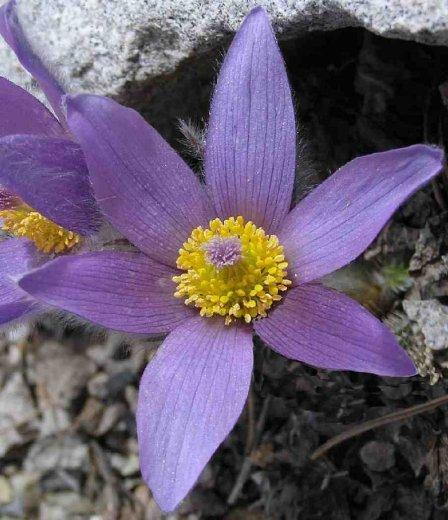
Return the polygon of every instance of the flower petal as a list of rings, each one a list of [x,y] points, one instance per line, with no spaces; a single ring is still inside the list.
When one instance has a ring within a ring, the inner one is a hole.
[[[33,135],[14,135],[0,138],[0,185],[19,197],[31,207],[66,229],[83,234],[92,234],[99,227],[100,217],[90,186],[87,167],[79,145],[69,140]]]
[[[193,486],[204,466],[235,424],[245,404],[250,384],[253,362],[251,329],[243,325],[226,327],[223,320],[195,317],[173,331],[163,343],[154,360],[148,365],[141,380],[137,412],[137,430],[142,474],[144,479],[151,489],[157,503],[165,511],[173,510]]]
[[[221,69],[214,94],[206,143],[205,166],[206,177],[218,215],[224,218],[240,215],[271,232],[276,230],[289,210],[294,180],[296,131],[292,98],[283,60],[266,12],[261,8],[255,8],[249,14],[234,38]]]
[[[374,154],[357,158],[341,168],[312,192],[292,210],[285,220],[279,234],[289,265],[288,272],[294,283],[305,283],[323,276],[347,264],[363,252],[374,239],[396,209],[411,195],[442,170],[443,151],[434,147],[422,145],[414,145],[409,147]]]
[[[61,109],[61,101],[65,91],[59,82],[50,72],[41,59],[36,54],[29,43],[18,19],[17,12],[16,0],[11,0],[0,8],[0,34],[11,48],[24,68],[34,77],[45,94],[61,123],[65,125],[65,118]]]
[[[156,334],[168,332],[191,316],[193,312],[180,301],[174,297],[175,285],[171,278],[175,272],[170,268],[151,260],[141,253],[103,251],[75,256],[60,257],[25,276],[19,282],[19,286],[38,300],[73,313],[102,326],[126,332]]]
[[[19,288],[14,280],[15,277],[24,273],[31,267],[34,259],[35,250],[33,246],[29,241],[22,239],[5,239],[0,242],[0,324],[2,325],[34,312],[42,310],[40,306],[29,297],[24,291]]]
[[[207,224],[210,217],[207,197],[195,175],[175,152],[162,138],[138,113],[104,97],[89,95],[67,97],[68,119],[70,128],[79,140],[85,154],[97,201],[105,214],[114,226],[139,248],[155,259],[174,266],[177,258],[179,249],[195,227]]]
[[[56,137],[60,137],[65,135],[63,129],[57,120],[49,110],[33,96],[21,88],[5,78],[0,77],[0,137],[13,134],[41,134]]]
[[[319,367],[334,370],[348,370],[372,373],[385,376],[410,376],[416,373],[415,367],[406,353],[399,345],[393,334],[376,318],[355,301],[346,296],[331,289],[319,285],[307,284],[290,289],[284,299],[267,317],[254,323],[255,332],[275,351],[289,358],[297,360]]]

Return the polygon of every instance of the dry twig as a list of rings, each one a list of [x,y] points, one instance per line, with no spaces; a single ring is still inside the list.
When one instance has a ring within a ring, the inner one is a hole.
[[[251,453],[246,455],[243,464],[233,487],[226,502],[230,505],[233,505],[237,500],[240,493],[249,475],[252,464],[252,461],[250,457]],[[259,442],[262,434],[270,402],[270,398],[268,395],[265,400],[256,425],[252,445],[253,447],[251,452],[255,449]]]
[[[404,420],[419,414],[430,411],[442,405],[448,404],[448,394],[422,404],[413,406],[381,417],[358,424],[339,434],[330,439],[317,449],[313,453],[310,457],[312,461],[316,460],[326,454],[329,450],[345,441],[368,431],[393,423]]]

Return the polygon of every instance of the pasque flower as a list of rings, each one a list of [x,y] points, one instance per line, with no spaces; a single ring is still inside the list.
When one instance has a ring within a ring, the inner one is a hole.
[[[345,165],[290,210],[296,162],[296,134],[293,104],[284,64],[266,13],[258,7],[249,14],[236,35],[221,68],[213,99],[206,142],[204,185],[153,128],[134,111],[103,97],[84,95],[67,98],[68,125],[84,150],[96,197],[105,215],[141,252],[100,252],[59,258],[21,278],[20,287],[47,304],[57,306],[112,329],[134,333],[169,334],[141,379],[137,416],[138,435],[142,473],[162,510],[172,510],[192,487],[201,470],[238,419],[247,397],[253,365],[253,332],[281,355],[327,369],[353,370],[391,376],[408,376],[416,373],[412,362],[383,324],[352,299],[320,284],[318,279],[355,259],[372,241],[395,210],[404,200],[441,170],[442,152],[433,146],[417,145],[358,158]]]
[[[26,70],[31,73],[41,87],[58,118],[30,94],[4,78],[0,77],[0,217],[3,223],[3,230],[15,237],[0,242],[0,325],[41,309],[34,300],[16,286],[12,279],[43,260],[38,251],[49,254],[66,252],[82,241],[82,236],[94,233],[98,229],[99,213],[94,201],[88,178],[88,171],[81,149],[69,133],[61,103],[65,91],[29,45],[17,17],[15,0],[0,8],[0,33],[15,53]]]

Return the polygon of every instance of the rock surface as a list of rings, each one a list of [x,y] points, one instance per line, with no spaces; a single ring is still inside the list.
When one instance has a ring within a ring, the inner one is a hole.
[[[89,91],[129,99],[139,95],[139,89],[146,89],[151,82],[174,72],[184,60],[200,56],[206,51],[219,48],[238,27],[249,8],[258,4],[267,8],[280,39],[303,35],[309,31],[334,29],[345,27],[362,27],[381,35],[433,44],[448,45],[448,3],[436,0],[335,0],[331,2],[324,0],[261,0],[255,2],[244,0],[158,0],[150,2],[146,0],[81,0],[75,3],[62,0],[18,0],[20,17],[32,43],[65,81],[72,91]],[[32,83],[21,71],[14,59],[2,44],[0,51],[0,74],[32,89]]]
[[[420,330],[424,336],[426,345],[433,350],[440,350],[448,348],[448,308],[437,300],[425,300],[427,301],[413,300],[403,301],[403,307],[406,313],[412,321],[416,323],[418,330]]]

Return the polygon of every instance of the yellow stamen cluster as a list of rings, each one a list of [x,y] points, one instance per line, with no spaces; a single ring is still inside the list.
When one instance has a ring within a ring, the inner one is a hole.
[[[80,236],[72,231],[68,231],[42,215],[25,204],[21,204],[13,209],[0,210],[0,217],[3,221],[2,229],[18,237],[25,237],[33,241],[38,249],[46,253],[61,253],[74,247],[80,240]]]
[[[252,222],[245,222],[242,216],[223,220],[217,219],[210,221],[208,229],[196,228],[180,250],[176,266],[186,272],[172,278],[177,284],[176,298],[184,298],[187,305],[191,304],[200,309],[200,315],[207,317],[217,315],[225,317],[225,323],[229,324],[236,319],[243,319],[248,323],[258,317],[264,317],[274,302],[280,300],[282,291],[286,291],[291,282],[287,277],[287,264],[285,260],[283,248],[275,235],[267,235],[263,229],[255,226]],[[220,268],[210,262],[210,256],[207,252],[207,245],[211,239],[237,237],[241,243],[241,254],[235,265],[226,265]]]

